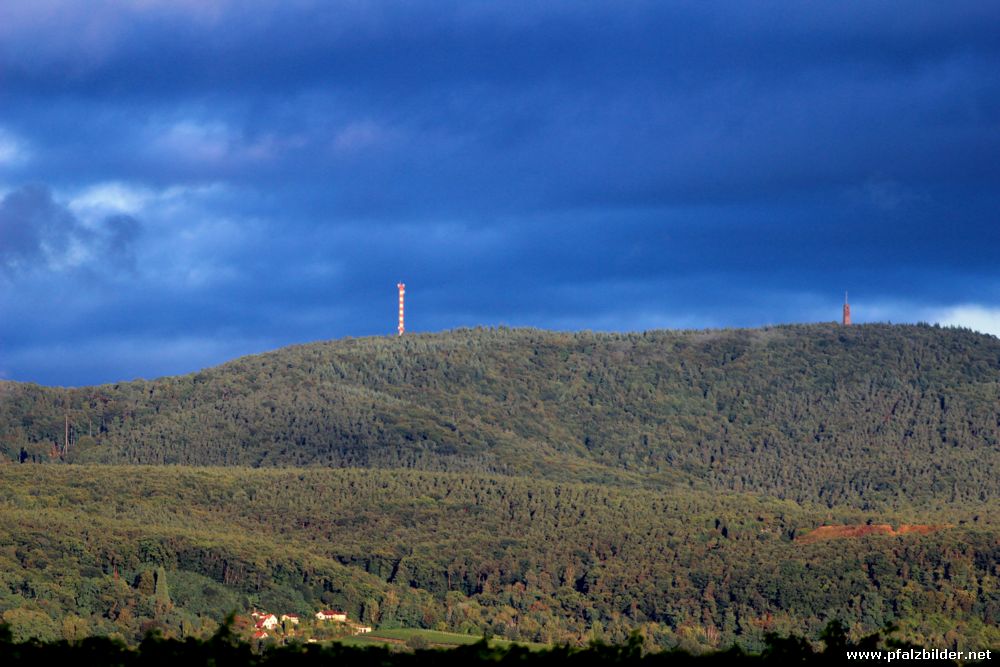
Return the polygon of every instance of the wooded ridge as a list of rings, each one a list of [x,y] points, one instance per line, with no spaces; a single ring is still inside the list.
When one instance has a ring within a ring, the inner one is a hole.
[[[664,331],[630,334],[558,333],[534,330],[488,329],[314,343],[245,358],[191,375],[73,389],[10,383],[0,384],[0,453],[11,460],[47,461],[64,446],[67,419],[70,433],[69,452],[56,458],[78,462],[208,465],[372,467],[528,475],[550,479],[655,485],[682,482],[798,500],[871,507],[940,500],[977,503],[1000,495],[1000,339],[957,329],[893,325],[800,325],[748,330]]]
[[[895,624],[900,638],[925,646],[973,649],[1000,646],[1000,339],[964,330],[926,326],[820,324],[744,330],[663,331],[629,334],[564,333],[502,328],[313,343],[253,356],[190,375],[77,389],[0,382],[0,612],[16,638],[75,639],[95,633],[136,642],[153,628],[171,637],[209,636],[228,612],[262,607],[302,615],[333,607],[377,628],[429,628],[533,642],[624,641],[638,629],[650,647],[703,652],[738,644],[757,652],[772,632],[814,637],[833,619],[849,623],[854,639]]]

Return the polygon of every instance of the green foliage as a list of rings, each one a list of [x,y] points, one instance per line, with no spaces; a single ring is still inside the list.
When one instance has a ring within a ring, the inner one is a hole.
[[[590,334],[501,329],[460,330],[442,334],[344,340],[298,346],[239,360],[192,375],[76,389],[0,384],[0,446],[11,460],[49,461],[52,445],[62,443],[64,415],[69,415],[73,435],[68,460],[127,463],[265,466],[312,465],[540,475],[550,479],[651,484],[689,480],[728,490],[761,492],[783,498],[867,507],[899,506],[934,500],[976,502],[1000,496],[1000,340],[963,330],[921,326],[855,326],[811,325],[739,330]]]
[[[863,524],[873,515],[852,508],[830,509],[744,494],[700,491],[684,487],[655,490],[468,474],[410,471],[68,466],[0,466],[0,530],[8,538],[0,553],[0,612],[22,609],[46,613],[58,637],[63,619],[73,615],[88,624],[89,634],[115,634],[134,642],[154,627],[167,636],[206,636],[231,609],[246,614],[253,606],[307,617],[322,607],[338,607],[385,632],[390,628],[443,629],[520,641],[586,643],[595,637],[620,644],[639,628],[651,646],[699,651],[739,644],[747,649],[762,650],[767,633],[819,632],[829,618],[842,618],[863,634],[877,631],[892,621],[901,627],[900,637],[932,646],[985,647],[1000,642],[998,506],[945,507],[880,515],[888,523],[938,523],[944,527],[932,533],[812,541],[786,537],[825,524]]]
[[[0,461],[0,558],[0,612],[17,638],[107,636],[133,644],[152,631],[166,637],[207,637],[227,612],[258,607],[307,615],[322,607],[337,607],[378,628],[444,629],[521,641],[584,643],[595,639],[624,647],[636,635],[645,646],[700,652],[732,645],[762,651],[771,637],[817,633],[836,617],[856,628],[848,643],[897,623],[902,641],[969,649],[1000,644],[1000,529],[1000,340],[963,330],[924,326],[812,325],[736,330],[603,334],[484,329],[405,337],[353,339],[291,347],[182,377],[72,389],[0,382]],[[814,541],[802,538],[821,524],[874,525],[931,524],[930,534],[887,534]],[[802,656],[802,644],[771,647]],[[71,425],[68,452],[63,442],[66,417]]]
[[[158,613],[162,615],[169,611],[173,607],[168,588],[166,570],[161,566],[156,569],[154,595]]]
[[[237,640],[228,621],[211,637],[201,641],[189,638],[183,642],[150,634],[133,650],[112,639],[92,638],[79,642],[13,643],[4,625],[0,624],[0,659],[5,665],[70,664],[92,664],[104,667],[129,667],[142,665],[202,664],[240,666],[347,664],[395,666],[433,663],[444,667],[507,664],[540,665],[554,664],[655,666],[685,664],[843,664],[847,651],[893,648],[894,642],[883,643],[879,634],[866,637],[859,642],[849,642],[845,628],[827,626],[825,648],[819,652],[811,642],[797,636],[769,635],[766,649],[760,654],[747,653],[736,647],[695,656],[678,649],[659,652],[649,652],[641,632],[634,632],[621,646],[594,642],[586,647],[551,647],[533,650],[518,645],[500,646],[481,641],[444,650],[429,648],[415,635],[409,639],[405,651],[396,646],[356,646],[346,641],[323,645],[294,643],[279,647],[270,642],[258,643],[255,649]],[[953,662],[934,661],[938,664],[957,664]]]

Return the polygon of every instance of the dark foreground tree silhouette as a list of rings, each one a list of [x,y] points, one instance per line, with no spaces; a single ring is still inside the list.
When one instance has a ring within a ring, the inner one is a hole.
[[[0,664],[12,667],[45,664],[71,664],[75,666],[128,667],[150,666],[177,667],[212,665],[219,667],[308,667],[315,665],[357,665],[363,667],[388,667],[433,664],[437,667],[465,667],[479,665],[571,665],[578,667],[594,665],[649,666],[669,665],[836,664],[846,662],[846,651],[878,649],[882,641],[879,632],[851,643],[847,627],[839,621],[828,623],[820,638],[825,644],[823,651],[816,651],[810,642],[800,637],[768,635],[767,649],[760,654],[750,654],[737,647],[719,652],[695,655],[683,651],[643,652],[643,637],[637,632],[632,634],[627,643],[615,646],[595,641],[585,648],[561,646],[535,652],[521,645],[492,646],[485,640],[447,650],[427,648],[404,652],[379,646],[361,648],[338,644],[310,645],[295,644],[257,652],[233,633],[231,615],[212,637],[206,640],[189,639],[165,639],[153,630],[134,650],[110,638],[92,637],[76,642],[61,641],[46,643],[35,641],[15,643],[7,626],[0,624]],[[940,660],[937,664],[956,664]]]

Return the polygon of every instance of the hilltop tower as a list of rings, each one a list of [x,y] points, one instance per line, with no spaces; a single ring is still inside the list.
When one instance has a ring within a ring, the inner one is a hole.
[[[851,313],[850,306],[848,302],[848,294],[845,290],[845,298],[843,308],[842,322],[843,326],[847,326],[851,325]]]
[[[398,325],[398,335],[402,336],[404,332],[404,307],[405,283],[398,283],[397,285],[399,296]]]

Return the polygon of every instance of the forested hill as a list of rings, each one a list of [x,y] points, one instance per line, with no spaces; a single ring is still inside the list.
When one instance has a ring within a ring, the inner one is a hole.
[[[820,324],[744,330],[662,331],[628,334],[561,333],[519,329],[476,329],[424,335],[339,340],[291,347],[245,358],[192,375],[74,389],[7,383],[0,385],[0,447],[10,460],[207,465],[408,467],[432,470],[536,475],[556,479],[658,483],[684,482],[718,488],[756,491],[785,498],[860,505],[901,504],[930,500],[974,502],[1000,496],[1000,339],[963,330],[925,326]],[[63,445],[66,414],[72,431],[68,453],[53,456]]]

